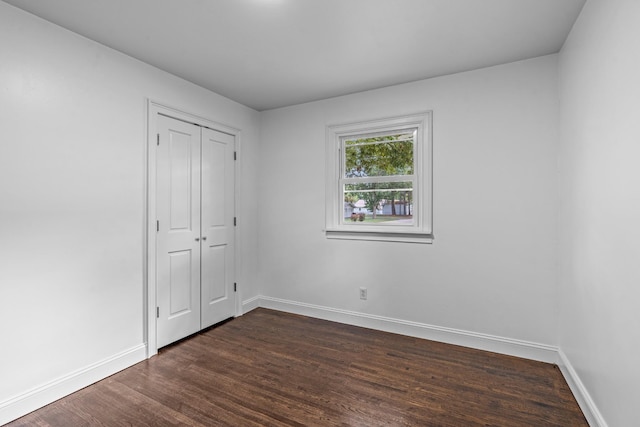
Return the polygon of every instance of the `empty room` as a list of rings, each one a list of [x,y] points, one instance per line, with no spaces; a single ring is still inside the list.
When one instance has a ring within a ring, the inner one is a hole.
[[[640,0],[4,0],[0,2],[0,344],[0,425],[81,426],[93,425],[300,426],[564,426],[625,427],[638,426],[640,330]]]

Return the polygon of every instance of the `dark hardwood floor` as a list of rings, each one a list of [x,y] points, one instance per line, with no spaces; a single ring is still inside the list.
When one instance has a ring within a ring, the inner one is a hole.
[[[257,310],[161,350],[158,356],[138,364],[13,422],[8,426],[162,426],[185,425],[208,426],[502,426],[584,426],[588,425],[558,368],[553,365],[263,309]]]

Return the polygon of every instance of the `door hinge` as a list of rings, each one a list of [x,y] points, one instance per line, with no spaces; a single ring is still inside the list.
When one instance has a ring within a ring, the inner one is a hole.
[[[160,135],[158,132],[157,137],[157,145],[159,146],[160,139]]]
[[[237,224],[237,219],[238,218],[234,217],[233,224],[235,227]]]
[[[159,231],[159,220],[156,221],[157,224],[155,225],[157,225],[156,230],[158,233]]]
[[[237,153],[238,152],[234,151],[234,161],[237,160]]]
[[[156,317],[159,318],[159,307],[156,307]]]
[[[238,283],[234,282],[234,292],[237,292],[237,284]]]

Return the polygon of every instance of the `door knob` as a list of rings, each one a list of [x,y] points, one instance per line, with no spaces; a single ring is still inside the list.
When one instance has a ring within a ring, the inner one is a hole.
[[[197,243],[200,239],[201,238],[195,238],[195,240]]]
[[[206,241],[207,237],[205,236],[201,238],[203,239],[201,240]]]

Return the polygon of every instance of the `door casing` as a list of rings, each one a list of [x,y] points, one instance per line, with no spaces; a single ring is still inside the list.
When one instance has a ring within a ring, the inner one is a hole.
[[[152,100],[147,100],[147,138],[145,146],[145,196],[144,203],[145,209],[143,245],[143,260],[144,264],[143,273],[143,327],[147,359],[158,353],[157,340],[156,309],[157,302],[156,281],[156,211],[156,170],[157,118],[159,114],[229,134],[235,137],[235,152],[240,154],[241,138],[241,129],[230,126],[159,103]],[[241,263],[239,235],[240,227],[236,225],[235,240],[235,268],[234,274],[237,281]],[[240,180],[239,172],[240,167],[238,158],[235,165],[235,188],[234,209],[239,220],[239,212],[238,208]],[[235,316],[241,315],[241,293],[238,287],[235,297]]]

